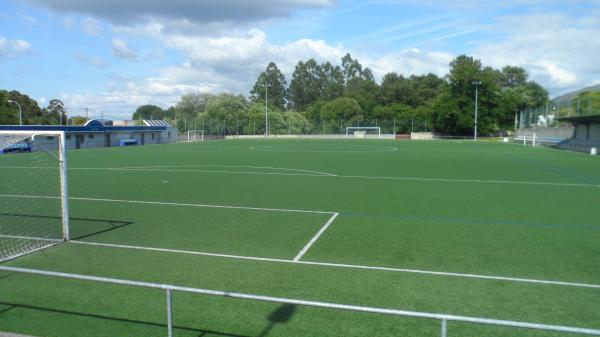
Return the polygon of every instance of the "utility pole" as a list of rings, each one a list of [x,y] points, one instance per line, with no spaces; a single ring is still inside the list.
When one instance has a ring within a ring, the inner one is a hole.
[[[474,130],[474,140],[477,140],[478,126],[478,86],[481,85],[481,81],[477,80],[478,81],[473,81],[472,84],[475,85],[475,111]]]

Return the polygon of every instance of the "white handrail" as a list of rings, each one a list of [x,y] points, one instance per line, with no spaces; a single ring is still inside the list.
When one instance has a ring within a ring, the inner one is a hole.
[[[305,300],[266,296],[197,288],[155,283],[85,275],[49,271],[5,266],[0,266],[0,270],[14,272],[81,280],[123,285],[160,289],[166,290],[169,298],[172,291],[186,292],[191,293],[268,302],[326,308],[361,312],[434,319],[442,321],[442,337],[446,337],[447,321],[451,321],[524,328],[549,331],[583,334],[587,335],[600,336],[600,329],[595,329],[565,326],[534,323],[463,316],[446,314],[422,312],[342,304]],[[172,321],[168,321],[169,336],[172,336]],[[171,307],[168,305],[168,317],[171,318]]]

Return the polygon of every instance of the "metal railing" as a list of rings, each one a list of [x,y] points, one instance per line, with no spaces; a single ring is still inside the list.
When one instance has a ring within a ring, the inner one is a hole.
[[[441,324],[440,337],[446,337],[448,330],[448,321],[482,324],[558,332],[573,333],[596,336],[600,336],[600,329],[595,329],[554,325],[484,318],[434,313],[422,312],[362,306],[285,298],[240,293],[163,284],[84,275],[41,270],[4,266],[0,266],[0,270],[12,272],[39,275],[105,283],[132,286],[165,290],[167,306],[167,333],[169,337],[173,337],[173,314],[172,295],[174,291],[201,294],[215,296],[250,300],[275,303],[316,307],[359,312],[431,319],[439,320]]]

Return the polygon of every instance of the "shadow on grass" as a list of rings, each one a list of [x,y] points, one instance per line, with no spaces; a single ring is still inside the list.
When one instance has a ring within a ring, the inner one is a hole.
[[[98,223],[102,224],[103,226],[107,225],[110,227],[92,232],[85,234],[70,238],[73,240],[78,240],[86,238],[118,229],[134,224],[134,222],[130,221],[108,220],[103,219],[81,218],[70,217],[71,229],[75,223],[75,228],[77,222]],[[39,215],[31,214],[0,213],[0,216],[26,218],[50,219],[55,220],[59,220],[62,218],[58,216]]]
[[[274,327],[278,324],[284,324],[289,322],[295,313],[296,309],[296,306],[291,304],[283,304],[277,308],[268,316],[269,324],[257,337],[266,337]]]
[[[71,311],[59,309],[48,308],[15,303],[4,302],[0,301],[0,305],[5,305],[9,308],[0,311],[0,315],[10,310],[19,308],[42,311],[61,314],[78,316],[106,320],[151,326],[164,328],[166,333],[167,324],[130,319],[94,314]],[[182,326],[174,325],[174,329],[175,329],[199,333],[198,337],[212,335],[216,336],[231,337],[250,337],[252,336],[232,334],[223,332],[201,329]],[[265,336],[264,334],[259,336]]]

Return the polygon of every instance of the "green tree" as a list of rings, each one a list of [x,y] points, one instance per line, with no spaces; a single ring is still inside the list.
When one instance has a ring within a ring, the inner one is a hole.
[[[175,107],[175,112],[176,126],[181,133],[191,129],[192,124],[195,119],[198,118],[199,114],[205,111],[209,101],[215,98],[214,95],[206,93],[190,93],[182,96],[180,100]],[[191,124],[187,124],[189,120]]]
[[[155,105],[143,105],[138,107],[132,116],[132,120],[141,120],[139,119],[147,120],[152,120],[150,119],[158,120],[166,118],[166,111],[161,108]]]
[[[320,116],[323,120],[328,121],[336,121],[343,120],[349,123],[359,122],[364,119],[363,112],[361,107],[357,101],[351,98],[342,97],[333,100],[325,104],[321,107]]]
[[[243,95],[236,95],[228,93],[222,93],[209,100],[206,107],[206,112],[200,115],[201,118],[215,122],[214,125],[218,125],[218,134],[230,134],[230,135],[242,133],[243,126],[247,124],[248,116],[248,103]]]
[[[78,116],[74,116],[69,118],[69,125],[79,126],[80,125],[84,125],[87,121],[88,120],[84,117]]]
[[[324,85],[321,67],[313,58],[305,62],[299,61],[292,75],[292,79],[289,90],[290,92],[291,107],[296,111],[302,111],[322,97],[322,94]]]
[[[49,118],[47,111],[40,109],[38,103],[27,95],[21,93],[17,91],[8,91],[0,90],[0,124],[19,124],[19,109],[17,105],[13,103],[8,103],[8,100],[16,101],[20,104],[22,112],[23,124],[28,125],[37,125],[58,124],[58,119],[54,120]]]
[[[265,102],[265,99],[268,95],[268,104],[279,110],[284,110],[287,100],[287,83],[285,77],[274,62],[270,62],[267,67],[266,70],[261,73],[252,90],[250,98],[252,102]]]

